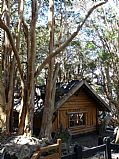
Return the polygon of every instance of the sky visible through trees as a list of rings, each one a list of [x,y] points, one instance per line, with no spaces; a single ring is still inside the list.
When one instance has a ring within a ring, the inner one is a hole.
[[[77,0],[57,1],[40,1],[35,0],[31,1],[9,1],[5,0],[0,2],[1,9],[0,22],[0,26],[2,30],[0,35],[1,37],[0,49],[1,53],[2,80],[4,84],[6,97],[6,102],[12,113],[14,97],[14,89],[20,89],[22,110],[21,113],[25,117],[21,121],[22,129],[26,128],[25,123],[30,126],[34,123],[30,119],[29,113],[32,114],[34,110],[34,89],[35,85],[39,85],[48,84],[48,77],[51,75],[49,82],[53,81],[53,83],[47,87],[52,103],[47,100],[46,105],[53,106],[54,101],[54,92],[49,92],[54,90],[55,82],[67,82],[76,79],[80,80],[84,78],[91,84],[92,84],[97,92],[107,98],[111,105],[115,105],[117,117],[119,110],[119,85],[118,87],[119,79],[119,8],[118,1],[109,0],[106,4],[106,1],[87,1],[89,0],[81,1]],[[10,69],[13,67],[14,74],[10,74]],[[48,16],[49,12],[52,16],[50,21]],[[54,6],[49,6],[54,2]],[[26,104],[29,108],[24,108]],[[12,100],[9,98],[11,93]],[[50,106],[48,110],[50,113]],[[25,94],[27,98],[24,98]]]

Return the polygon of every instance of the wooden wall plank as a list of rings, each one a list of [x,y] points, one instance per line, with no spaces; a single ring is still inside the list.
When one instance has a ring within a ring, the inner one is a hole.
[[[82,111],[86,112],[86,116],[87,122],[86,120],[86,125],[82,127],[83,126],[80,126],[76,128],[71,128],[69,129],[73,132],[71,133],[78,134],[76,133],[82,134],[80,133],[95,131],[96,129],[96,123],[97,119],[96,121],[97,115],[96,117],[97,112],[96,114],[97,108],[97,103],[89,96],[82,90],[80,90],[78,95],[73,95],[60,107],[58,113],[59,111],[59,120],[58,118],[59,124],[57,128],[63,123],[63,126],[66,128],[68,128],[68,113],[71,112],[84,112]],[[55,128],[56,130],[56,127]]]

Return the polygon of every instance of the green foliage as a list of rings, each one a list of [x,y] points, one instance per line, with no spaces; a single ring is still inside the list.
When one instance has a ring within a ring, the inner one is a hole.
[[[71,44],[72,46],[79,47],[81,46],[81,42],[77,40],[78,41],[72,41]]]
[[[106,62],[106,60],[109,64],[109,60],[110,61],[112,56],[111,55],[108,51],[107,53],[104,49],[101,49],[99,53],[99,58],[101,58],[103,62]]]
[[[94,70],[96,67],[96,62],[94,61],[90,61],[92,62],[88,63],[89,68],[92,70]]]
[[[86,47],[86,49],[90,49],[90,51],[93,50],[95,50],[95,45],[91,42],[87,42]]]
[[[68,0],[66,1],[67,5],[72,6],[73,0]]]

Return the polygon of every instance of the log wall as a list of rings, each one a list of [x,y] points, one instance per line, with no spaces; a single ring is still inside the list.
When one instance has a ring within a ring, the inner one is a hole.
[[[68,128],[70,129],[72,134],[78,134],[85,133],[89,132],[94,131],[96,130],[97,116],[97,103],[87,94],[86,93],[82,88],[78,93],[77,95],[77,93],[73,95],[62,105],[58,111],[58,115],[54,123],[53,124],[53,131],[55,131],[59,128],[61,124],[65,127],[63,128]],[[72,112],[84,112],[86,115],[86,124],[84,125],[77,126],[73,127],[69,127],[69,119],[68,114]]]

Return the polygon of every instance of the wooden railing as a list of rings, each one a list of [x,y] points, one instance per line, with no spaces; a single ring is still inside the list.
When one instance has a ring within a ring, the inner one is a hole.
[[[39,148],[37,150],[33,155],[31,159],[61,159],[61,139],[57,139],[57,143],[52,145],[49,145],[45,147]],[[46,154],[48,155],[43,155],[43,153]]]
[[[115,144],[110,142],[110,138],[106,138],[105,141],[106,142],[102,145],[101,145],[83,150],[81,146],[79,145],[75,145],[74,148],[74,152],[72,154],[70,153],[66,155],[61,157],[61,139],[58,139],[56,144],[45,146],[47,147],[38,148],[38,149],[33,155],[31,159],[81,159],[94,156],[96,154],[100,152],[104,152],[105,154],[105,158],[108,159],[112,159],[112,150],[118,150],[119,152],[119,144]],[[43,155],[43,153],[46,153],[47,151],[47,156]]]
[[[110,138],[106,138],[105,143],[102,145],[97,146],[95,147],[89,148],[85,150],[84,151],[80,145],[75,145],[74,149],[74,153],[63,156],[62,155],[62,159],[81,159],[91,157],[100,152],[104,152],[105,154],[105,158],[108,159],[112,159],[112,150],[116,150],[119,151],[119,144],[110,143]]]

